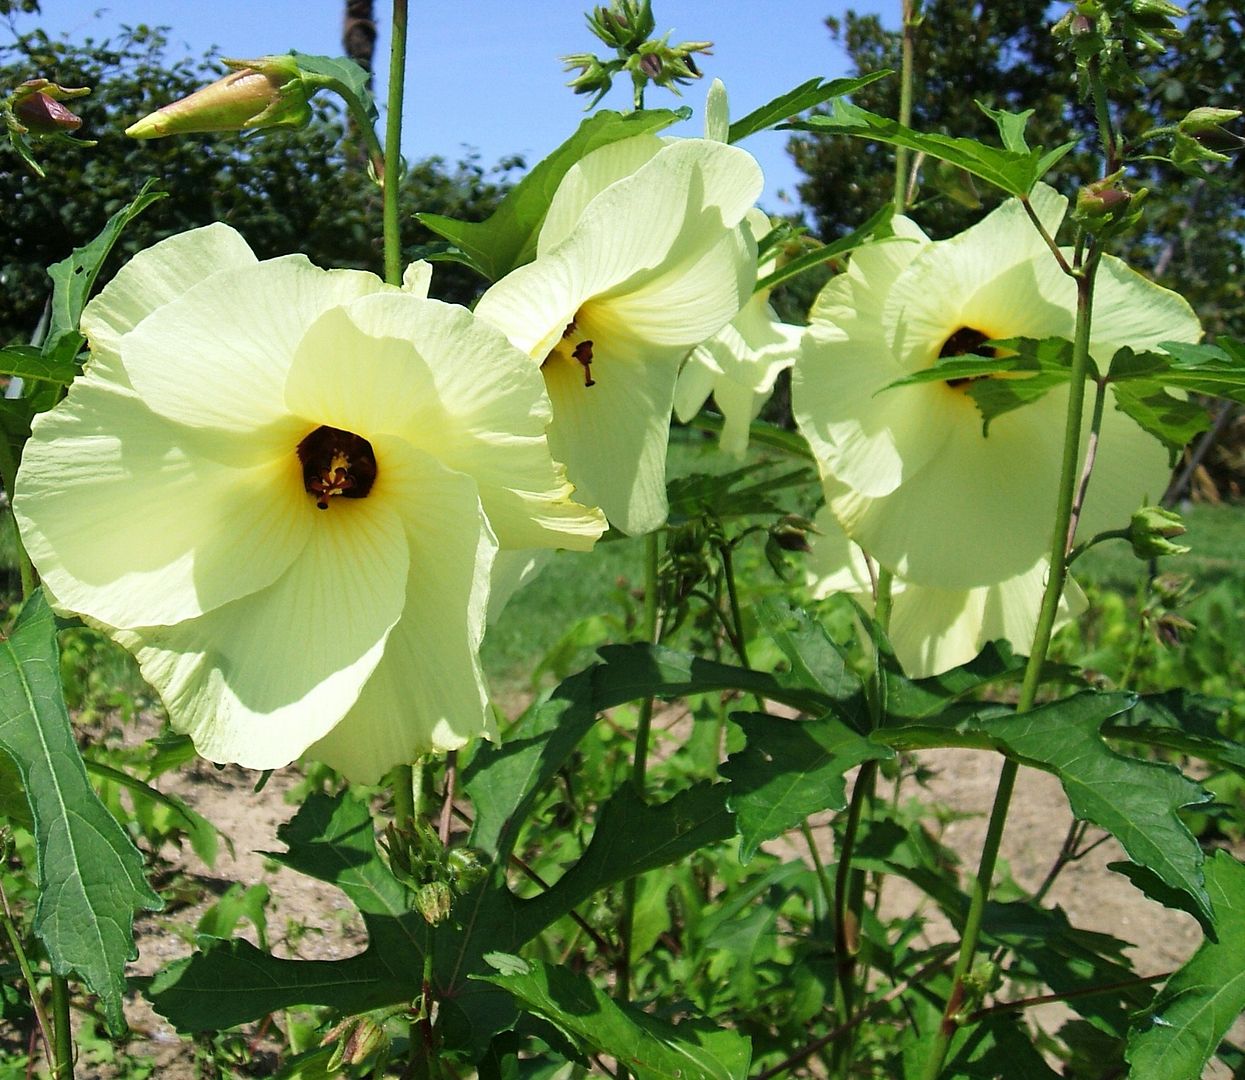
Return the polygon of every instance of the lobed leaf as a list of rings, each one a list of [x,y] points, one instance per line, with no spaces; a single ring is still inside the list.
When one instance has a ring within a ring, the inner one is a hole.
[[[969,172],[1017,197],[1026,198],[1035,184],[1075,145],[1071,141],[1045,154],[1040,148],[1024,151],[991,147],[972,139],[921,133],[898,123],[836,98],[830,115],[819,115],[779,126],[783,128],[809,131],[821,134],[843,134],[863,137],[907,148],[950,163]]]
[[[1214,934],[1214,912],[1203,881],[1201,849],[1177,814],[1181,808],[1206,802],[1211,797],[1172,766],[1122,756],[1109,748],[1099,733],[1103,723],[1127,711],[1136,701],[1132,695],[1116,693],[1082,693],[1018,715],[991,718],[981,723],[979,729],[1010,755],[1027,764],[1050,771],[1060,779],[1075,817],[1108,830],[1121,844],[1131,859],[1155,874],[1160,881],[1188,898],[1191,909],[1208,933]]]
[[[637,1080],[732,1080],[746,1075],[751,1061],[751,1040],[733,1031],[721,1029],[705,1021],[687,1020],[677,1026],[643,1012],[635,1006],[618,1004],[596,987],[588,976],[535,960],[527,961],[515,956],[492,954],[488,958],[498,974],[477,977],[506,990],[530,1010],[554,1023],[582,1052],[606,1054],[628,1068]]]
[[[75,742],[61,687],[55,620],[41,590],[28,599],[8,638],[0,642],[0,748],[17,765],[30,807],[36,841],[39,896],[33,927],[47,950],[53,970],[62,976],[75,972],[100,999],[110,1031],[120,1036],[126,1029],[122,1008],[125,989],[124,965],[137,956],[132,927],[135,911],[160,909],[163,903],[145,880],[142,856],[93,791]]]
[[[847,96],[876,81],[894,74],[892,70],[884,69],[861,76],[824,81],[821,77],[816,77],[781,95],[731,124],[727,141],[733,144],[752,134],[764,130],[833,98]]]
[[[747,748],[730,756],[719,772],[731,782],[727,806],[735,813],[741,840],[739,857],[742,864],[750,861],[762,842],[782,834],[819,810],[842,810],[847,806],[844,773],[865,761],[893,757],[895,752],[860,735],[830,714],[811,721],[790,720],[766,714],[735,714],[730,718],[745,731]]]
[[[126,226],[151,204],[168,196],[166,192],[152,191],[156,179],[148,179],[134,199],[111,216],[99,234],[84,246],[75,248],[71,255],[47,268],[53,283],[49,328],[41,349],[51,369],[59,370],[72,363],[84,340],[78,330],[81,314],[104,262]]]
[[[34,346],[15,345],[0,349],[0,375],[45,381],[64,386],[69,385],[77,375],[78,369],[72,358],[44,355],[42,349]]]
[[[770,289],[806,271],[833,259],[847,254],[858,247],[889,234],[889,226],[894,213],[893,205],[887,204],[872,215],[867,221],[847,235],[827,244],[818,247],[784,264],[756,283],[755,291]]]
[[[1131,1067],[1131,1076],[1148,1080],[1182,1080],[1200,1075],[1224,1035],[1245,1009],[1245,879],[1245,866],[1221,849],[1206,864],[1206,885],[1217,916],[1218,942],[1204,942],[1191,959],[1168,980],[1145,1017],[1137,1021],[1129,1035],[1125,1056]]]

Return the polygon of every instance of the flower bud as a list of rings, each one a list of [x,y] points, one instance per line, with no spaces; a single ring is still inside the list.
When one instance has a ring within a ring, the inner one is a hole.
[[[597,6],[588,17],[590,28],[606,44],[625,53],[634,51],[648,39],[655,27],[655,21],[651,9],[651,0],[613,0],[609,6]]]
[[[302,79],[296,62],[289,56],[271,56],[248,61],[224,60],[232,70],[230,74],[180,100],[165,106],[141,119],[126,130],[126,134],[138,140],[190,133],[247,130],[282,126],[303,127],[310,120],[312,112],[309,102],[311,92]]]
[[[327,1064],[328,1074],[335,1074],[343,1065],[358,1066],[374,1053],[389,1044],[389,1038],[382,1027],[369,1016],[355,1016],[347,1019],[333,1027],[320,1042],[323,1047],[333,1042],[337,1044]]]
[[[1113,186],[1119,173],[1090,184],[1078,191],[1077,202],[1077,212],[1090,217],[1102,217],[1125,207],[1132,199],[1131,193]]]
[[[486,877],[489,870],[477,851],[471,848],[461,847],[450,849],[447,856],[447,862],[454,889],[458,894],[465,894]]]
[[[1134,513],[1129,525],[1128,538],[1138,558],[1149,559],[1186,553],[1190,550],[1187,546],[1173,543],[1172,538],[1183,535],[1187,530],[1178,512],[1158,506],[1143,506]]]
[[[1210,107],[1201,107],[1191,110],[1178,124],[1178,129],[1191,135],[1213,130],[1223,124],[1239,118],[1242,114],[1241,110]]]
[[[16,117],[31,134],[42,136],[76,131],[82,125],[82,119],[61,102],[45,93],[37,92],[23,97],[15,103],[13,111]]]
[[[443,881],[433,881],[416,889],[414,899],[416,908],[427,923],[433,926],[439,925],[449,918],[452,905],[452,895],[448,884]]]
[[[565,71],[579,70],[580,73],[566,84],[577,94],[594,94],[598,96],[587,107],[591,108],[611,88],[613,75],[617,69],[617,65],[604,63],[593,54],[572,54],[561,58]]]
[[[44,78],[25,81],[18,86],[11,96],[7,104],[20,131],[39,137],[65,135],[78,129],[82,123],[82,119],[64,105],[62,101],[90,94],[90,88],[84,87],[77,88],[63,87]]]

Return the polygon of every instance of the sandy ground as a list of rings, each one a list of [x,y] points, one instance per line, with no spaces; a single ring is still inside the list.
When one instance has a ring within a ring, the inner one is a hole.
[[[275,774],[261,793],[252,791],[256,776],[231,766],[221,770],[200,761],[158,781],[161,789],[178,795],[216,825],[233,842],[233,855],[223,846],[214,868],[205,867],[187,847],[169,870],[180,874],[191,902],[177,910],[142,917],[136,926],[141,955],[130,971],[147,975],[191,951],[190,935],[199,916],[232,882],[265,883],[272,892],[269,920],[270,945],[278,955],[329,959],[359,951],[365,945],[361,922],[337,889],[290,872],[260,854],[267,849],[282,849],[275,830],[297,810],[284,797],[298,778],[291,770]],[[1105,869],[1124,855],[1112,840],[1064,871],[1049,896],[1078,928],[1107,932],[1132,943],[1134,963],[1139,974],[1161,973],[1179,966],[1200,944],[1200,931],[1193,919],[1148,901],[1121,876]],[[1063,793],[1053,776],[1022,768],[1002,852],[1019,884],[1035,889],[1053,861],[1071,819]],[[975,866],[996,781],[997,757],[966,751],[931,751],[920,759],[934,774],[928,785],[932,797],[970,816],[950,821],[941,837],[970,866]],[[128,1010],[134,1033],[129,1052],[156,1060],[155,1077],[177,1080],[194,1079],[193,1047],[137,997]],[[887,879],[883,914],[911,911],[924,898],[903,880]],[[248,1032],[256,1057],[256,1075],[268,1075],[274,1045],[264,1032]],[[808,857],[798,836],[766,845],[777,854]],[[945,940],[948,930],[933,917],[927,930],[930,940]],[[1040,1018],[1048,1026],[1057,1026],[1061,1015],[1048,1009]],[[1204,1076],[1220,1080],[1230,1073],[1212,1068]],[[103,1080],[116,1075],[106,1067],[94,1071]],[[1245,1025],[1238,1023],[1236,1037],[1245,1040]]]

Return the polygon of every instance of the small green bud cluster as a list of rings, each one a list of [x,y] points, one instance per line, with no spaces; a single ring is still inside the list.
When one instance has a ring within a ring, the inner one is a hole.
[[[588,108],[594,107],[611,87],[614,76],[626,70],[631,76],[637,108],[641,100],[644,87],[650,82],[679,94],[678,87],[702,77],[693,54],[710,52],[712,42],[693,41],[671,46],[668,33],[659,39],[650,40],[656,25],[649,0],[612,0],[608,6],[597,6],[587,16],[588,25],[596,37],[616,52],[615,58],[603,59],[591,53],[570,54],[561,58],[566,71],[579,72],[568,84],[577,94],[594,94]]]
[[[1174,543],[1173,539],[1187,532],[1183,520],[1177,512],[1160,506],[1142,506],[1133,514],[1128,531],[1128,538],[1137,557],[1146,560],[1167,556],[1186,554],[1190,550],[1187,546]]]
[[[1166,0],[1076,0],[1051,29],[1055,37],[1076,56],[1079,69],[1092,62],[1097,64],[1108,86],[1119,88],[1140,82],[1140,77],[1132,67],[1132,59],[1139,53],[1158,53],[1167,49],[1168,43],[1179,39],[1183,33],[1174,21],[1187,14],[1184,9]]]
[[[1122,169],[1087,185],[1078,192],[1074,214],[1076,221],[1087,231],[1102,239],[1125,232],[1133,228],[1140,221],[1142,204],[1149,190],[1143,188],[1132,193],[1121,186],[1124,173]]]
[[[421,821],[416,821],[402,828],[389,824],[381,844],[387,853],[391,871],[412,889],[414,906],[428,924],[435,926],[445,922],[451,917],[455,895],[466,894],[487,876],[487,867],[474,850],[467,848],[446,849],[434,831]]]

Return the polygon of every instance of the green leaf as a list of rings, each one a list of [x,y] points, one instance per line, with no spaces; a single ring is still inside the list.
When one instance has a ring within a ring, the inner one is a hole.
[[[374,124],[379,118],[379,113],[372,93],[368,86],[371,75],[356,62],[348,58],[306,54],[292,49],[291,54],[302,73],[313,76],[312,82],[319,82],[331,89],[360,111]]]
[[[1000,1076],[1011,1080],[1059,1080],[1060,1074],[1052,1070],[1035,1045],[1029,1032],[1018,1017],[995,1013],[972,1026],[952,1042],[947,1063],[939,1075],[945,1080],[997,1080]]]
[[[1110,935],[1073,928],[1061,908],[1046,909],[1027,902],[988,903],[982,922],[983,939],[992,947],[1005,946],[1013,955],[1008,975],[1025,983],[1039,980],[1055,993],[1069,996],[1066,1004],[1098,1029],[1123,1039],[1132,1014],[1149,1004],[1152,992],[1145,986],[1129,984],[1136,978],[1127,956],[1128,943]],[[967,897],[962,912],[967,913]]]
[[[971,380],[962,388],[974,401],[983,418],[983,432],[988,435],[989,423],[998,416],[1039,399],[1055,386],[1068,382],[1071,368],[1072,343],[1060,338],[1037,339],[1016,338],[995,340],[983,343],[1002,354],[993,356],[961,355],[938,358],[932,366],[890,383],[883,391],[902,386],[954,380]],[[1000,378],[992,377],[1003,373],[1018,377]]]
[[[1211,426],[1211,420],[1206,410],[1194,402],[1174,397],[1156,383],[1131,382],[1115,385],[1116,407],[1131,418],[1146,431],[1161,441],[1168,449],[1172,464],[1188,442]]]
[[[1156,998],[1150,1012],[1131,1030],[1125,1055],[1132,1068],[1130,1075],[1147,1080],[1184,1080],[1202,1075],[1203,1069],[1222,1038],[1245,1009],[1245,875],[1245,866],[1221,849],[1206,864],[1206,885],[1217,916],[1218,943],[1204,942],[1192,958],[1169,979]]]
[[[976,106],[996,123],[1004,149],[1016,153],[1028,153],[1030,149],[1024,134],[1029,119],[1035,113],[1032,108],[1019,113],[1013,113],[1000,109],[994,109],[975,99]]]
[[[1162,694],[1143,696],[1133,709],[1121,716],[1117,722],[1104,725],[1103,734],[1110,738],[1151,746],[1169,748],[1245,775],[1245,745],[1220,733],[1217,722],[1233,704],[1230,700],[1211,698],[1185,690],[1173,690]]]
[[[697,473],[668,481],[668,523],[674,525],[703,520],[707,513],[720,519],[766,515],[781,516],[787,512],[787,505],[777,496],[783,491],[807,487],[811,488],[818,483],[816,471],[810,467],[802,467],[777,476],[767,476],[750,483],[744,482],[767,468],[768,462],[761,461],[721,474]]]
[[[730,756],[719,772],[731,782],[727,806],[735,813],[741,838],[740,861],[747,864],[763,841],[777,837],[819,810],[844,810],[846,803],[844,772],[866,761],[893,757],[895,752],[864,737],[830,715],[809,721],[798,721],[765,714],[735,714],[730,718],[743,729],[747,737],[746,749]]]
[[[847,96],[876,81],[894,74],[893,70],[885,69],[854,78],[843,78],[827,81],[816,77],[781,95],[731,124],[727,142],[736,143],[750,135],[767,129],[832,98]]]
[[[368,935],[368,948],[359,955],[331,962],[279,959],[239,939],[214,944],[158,973],[145,991],[156,1009],[182,1031],[218,1030],[260,1018],[271,1012],[296,1005],[323,1005],[348,1013],[362,1012],[418,996],[428,927],[412,909],[408,890],[379,858],[368,804],[348,794],[333,798],[315,793],[277,834],[289,847],[285,853],[266,853],[288,867],[338,887],[361,913]]]
[[[560,684],[547,701],[531,706],[506,733],[503,743],[480,745],[463,775],[463,783],[476,812],[470,844],[491,854],[499,864],[504,866],[525,817],[540,789],[553,777],[597,719],[592,683],[594,667],[587,669]]]
[[[130,222],[151,204],[166,197],[168,192],[151,191],[156,181],[150,178],[134,199],[111,216],[99,234],[85,246],[75,248],[69,257],[50,266],[48,270],[53,286],[49,328],[41,350],[52,368],[59,370],[67,363],[71,364],[83,341],[78,329],[81,314],[102,266],[122,232]]]
[[[733,816],[727,806],[728,785],[702,782],[679,793],[663,804],[649,805],[628,785],[619,788],[600,809],[590,845],[579,860],[547,891],[522,903],[517,917],[522,941],[528,939],[603,888],[676,861],[708,845],[726,840],[736,835]]]
[[[596,675],[594,683],[595,706],[600,710],[647,697],[675,698],[693,694],[737,690],[758,695],[816,715],[822,713],[833,704],[826,696],[798,684],[796,680],[705,660],[656,645],[636,643],[629,645],[608,645],[598,651],[605,665]]]
[[[684,113],[667,110],[645,110],[624,114],[602,109],[582,122],[573,136],[531,170],[504,198],[492,216],[482,223],[465,222],[439,215],[423,213],[416,215],[424,225],[456,246],[489,279],[495,281],[534,258],[538,235],[557,187],[571,166],[595,149],[629,137],[659,131],[684,118]]]
[[[979,727],[1007,753],[1025,763],[1054,773],[1063,785],[1075,817],[1105,828],[1120,842],[1130,859],[1154,873],[1165,885],[1185,895],[1206,931],[1213,934],[1214,914],[1203,882],[1201,849],[1177,814],[1181,808],[1206,802],[1211,797],[1172,766],[1125,757],[1110,749],[1099,734],[1102,724],[1131,708],[1135,700],[1131,695],[1082,693],[1019,715],[992,718],[981,723]]]
[[[195,852],[207,866],[213,867],[217,856],[219,831],[213,824],[178,797],[159,791],[148,784],[124,772],[97,761],[86,759],[85,764],[88,772],[102,779],[125,788],[138,798],[158,803],[174,811],[182,820],[182,826]]]
[[[770,289],[806,271],[837,257],[844,255],[868,242],[889,234],[889,225],[894,213],[893,205],[888,203],[876,212],[858,228],[847,235],[827,244],[821,246],[780,266],[756,284],[755,291]]]
[[[760,625],[788,659],[793,675],[811,689],[820,691],[836,702],[845,702],[859,694],[862,689],[861,679],[847,664],[844,654],[827,633],[822,623],[807,612],[775,598],[766,597],[753,609]]]
[[[0,349],[0,375],[40,380],[66,386],[71,383],[79,371],[72,359],[45,357],[41,349],[33,346],[16,345]]]
[[[497,956],[492,961],[500,973],[479,978],[508,991],[528,1009],[553,1023],[585,1053],[594,1052],[608,1055],[627,1067],[638,1080],[735,1080],[746,1075],[751,1061],[751,1041],[735,1032],[718,1028],[703,1020],[687,1020],[676,1027],[631,1005],[619,1005],[594,985],[587,976],[537,961]]]
[[[1040,148],[1025,152],[990,147],[971,139],[919,133],[899,123],[837,99],[829,115],[819,115],[779,127],[825,134],[843,134],[859,136],[907,148],[955,165],[1018,197],[1026,197],[1033,187],[1075,144],[1071,142],[1044,154]]]
[[[144,879],[142,856],[92,790],[74,739],[60,684],[55,620],[41,590],[26,603],[9,637],[0,644],[0,749],[12,758],[21,774],[35,826],[39,895],[34,928],[47,949],[54,972],[65,976],[76,972],[101,1001],[109,1030],[118,1035],[126,1030],[122,1007],[125,988],[124,964],[137,955],[131,927],[136,910],[159,910],[163,904]]]

